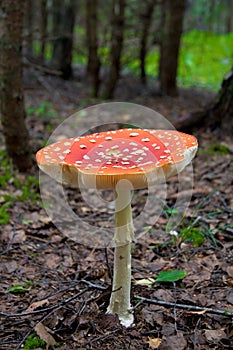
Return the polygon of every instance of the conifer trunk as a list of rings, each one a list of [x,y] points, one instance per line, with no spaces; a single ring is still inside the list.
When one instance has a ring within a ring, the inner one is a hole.
[[[23,91],[22,70],[22,40],[23,20],[25,0],[1,0],[0,27],[0,73],[1,95],[1,100],[0,109],[7,153],[12,159],[14,164],[20,171],[24,171],[30,168],[32,164],[30,153],[29,136],[25,122],[24,97]]]
[[[72,76],[72,60],[73,38],[73,33],[75,21],[75,7],[76,3],[75,0],[69,0],[65,1],[61,0],[53,0],[53,38],[54,36],[53,45],[53,50],[52,55],[51,68],[55,69],[62,72],[62,77],[65,79],[70,79]]]
[[[120,73],[121,60],[121,56],[123,45],[124,31],[125,11],[125,7],[126,3],[125,0],[112,0],[112,33],[111,40],[110,59],[111,59],[109,75],[104,95],[104,97],[109,99],[113,97],[114,92]]]
[[[47,0],[40,0],[40,58],[43,59],[44,59],[45,53],[46,44],[47,28]]]
[[[140,41],[140,55],[139,53],[140,61],[140,74],[141,82],[146,85],[146,64],[147,44],[149,31],[152,17],[155,4],[155,0],[149,0],[142,4],[143,6],[144,4],[143,9],[141,15],[142,31]]]
[[[100,81],[99,75],[100,67],[100,62],[98,54],[98,48],[97,25],[97,10],[98,0],[86,0],[86,38],[88,51],[87,74],[91,77],[92,83],[92,96],[97,98],[99,89]]]
[[[178,93],[176,80],[178,64],[178,60],[179,50],[183,24],[183,20],[185,8],[186,0],[163,0],[163,11],[165,20],[163,30],[161,43],[160,50],[160,56],[159,69],[160,89],[161,93],[165,95],[176,96]]]

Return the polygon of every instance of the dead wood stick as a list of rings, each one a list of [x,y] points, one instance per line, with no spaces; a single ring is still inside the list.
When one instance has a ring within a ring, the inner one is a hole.
[[[26,67],[32,67],[37,70],[49,75],[62,76],[62,72],[58,70],[50,68],[44,65],[43,65],[42,61],[40,64],[29,60],[27,57],[24,57],[24,60],[23,65]]]
[[[91,282],[84,279],[83,279],[79,282],[82,282],[88,285],[89,287],[94,289],[106,291],[106,287],[99,285],[91,283]]]
[[[233,317],[233,311],[222,310],[209,308],[201,307],[193,305],[180,304],[176,303],[167,302],[159,300],[146,298],[136,295],[135,294],[134,299],[140,300],[141,302],[151,304],[158,305],[166,307],[177,307],[175,308],[186,310],[196,312],[194,311],[200,312],[214,314],[216,314],[224,316]]]
[[[57,304],[50,307],[45,308],[28,312],[22,313],[8,314],[1,312],[0,311],[0,316],[8,318],[19,317],[27,316],[32,315],[38,314],[51,311],[53,310],[62,308],[65,305],[83,294],[89,290],[90,290],[90,287],[86,287],[81,291],[66,299]]]

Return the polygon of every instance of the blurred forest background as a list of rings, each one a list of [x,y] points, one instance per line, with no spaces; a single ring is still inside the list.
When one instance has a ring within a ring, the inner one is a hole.
[[[113,98],[121,76],[136,77],[144,88],[149,81],[157,82],[158,93],[167,96],[178,96],[178,87],[205,89],[214,92],[218,91],[225,76],[232,69],[233,45],[232,0],[178,0],[174,1],[164,0],[146,0],[142,2],[137,0],[78,0],[41,0],[37,1],[29,0],[1,0],[0,25],[1,32],[0,42],[1,54],[0,63],[1,85],[1,108],[2,122],[8,153],[20,170],[30,167],[28,137],[25,122],[25,110],[22,71],[27,72],[30,68],[43,74],[67,80],[81,81],[86,88],[88,83],[88,93],[90,97],[104,100]],[[224,100],[224,109],[229,109]],[[16,120],[18,127],[13,130]],[[122,100],[127,100],[127,96],[122,96]],[[18,129],[22,130],[19,138]],[[37,81],[36,75],[31,79]],[[231,98],[228,92],[227,101]],[[194,122],[199,119],[196,115]],[[232,86],[232,80],[228,85]]]

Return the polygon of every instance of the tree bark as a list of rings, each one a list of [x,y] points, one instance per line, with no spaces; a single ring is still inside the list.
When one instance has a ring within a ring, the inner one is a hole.
[[[213,102],[204,110],[195,112],[177,120],[174,126],[179,130],[186,132],[190,132],[194,127],[199,127],[210,128],[211,130],[215,130],[219,132],[220,136],[232,136],[233,130],[233,69],[223,80],[221,88],[219,92]]]
[[[32,0],[26,0],[25,22],[26,32],[26,49],[28,54],[32,55],[33,51],[33,15],[34,1]]]
[[[46,43],[47,29],[47,0],[40,0],[40,58],[44,61]]]
[[[232,27],[233,22],[232,17],[232,1],[230,0],[226,0],[225,3],[226,10],[225,19],[225,34],[231,33],[233,28]]]
[[[1,0],[0,27],[0,70],[1,92],[1,100],[0,109],[7,153],[12,159],[14,164],[20,171],[24,171],[28,169],[32,166],[31,155],[31,151],[29,143],[29,135],[25,123],[25,117],[22,75],[22,37],[24,10],[25,0]]]
[[[53,49],[52,56],[51,65],[53,69],[61,71],[63,79],[70,79],[72,76],[72,60],[73,38],[73,33],[75,22],[75,0],[66,0],[68,1],[60,0],[53,0],[53,37],[55,38],[53,42]]]
[[[160,84],[160,89],[161,93],[165,95],[176,96],[178,93],[176,80],[178,64],[178,60],[179,50],[183,24],[183,20],[185,8],[186,0],[163,0],[163,10],[165,19],[164,26],[160,48],[159,76]]]
[[[120,73],[121,59],[121,55],[123,46],[124,32],[125,10],[126,0],[112,0],[112,29],[111,40],[110,57],[111,61],[110,66],[109,77],[106,86],[104,97],[108,99],[112,98],[113,96],[117,81],[118,81]]]
[[[147,0],[146,2],[142,4],[143,10],[140,17],[141,17],[142,29],[140,41],[140,55],[139,53],[140,61],[140,76],[142,84],[146,84],[146,69],[145,67],[147,51],[147,43],[150,26],[154,8],[156,1],[154,0]]]
[[[98,33],[97,26],[97,10],[98,0],[86,0],[86,38],[88,51],[87,74],[91,77],[92,81],[92,91],[91,95],[94,97],[98,96],[100,81],[99,75],[100,69],[100,60],[98,54],[98,40],[97,31]]]

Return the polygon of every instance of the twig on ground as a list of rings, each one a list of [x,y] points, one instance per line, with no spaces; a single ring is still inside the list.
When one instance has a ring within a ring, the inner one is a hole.
[[[39,314],[61,308],[62,307],[66,304],[75,299],[86,292],[87,290],[94,289],[105,291],[107,290],[106,287],[91,283],[91,282],[84,279],[83,279],[71,286],[74,287],[80,283],[84,283],[88,285],[88,287],[87,287],[80,292],[77,293],[71,297],[66,299],[62,301],[58,304],[45,308],[40,308],[42,309],[21,313],[8,314],[6,313],[0,312],[0,316],[8,318],[19,317],[27,316],[32,315]],[[60,292],[61,293],[70,289],[70,286],[58,292]],[[57,291],[56,293],[51,296],[53,296],[57,294],[58,293]]]
[[[83,279],[79,282],[82,282],[86,284],[91,288],[99,290],[106,291],[106,287],[103,287],[103,286],[91,283],[91,282],[84,279]]]
[[[43,62],[37,63],[33,59],[33,57],[28,57],[24,56],[24,59],[23,63],[25,67],[30,67],[34,68],[34,69],[47,74],[57,76],[62,76],[62,72],[58,70],[54,69],[52,69],[44,65],[43,66]]]
[[[174,308],[175,307],[179,309],[187,310],[191,312],[201,312],[205,313],[216,314],[229,317],[233,317],[233,311],[222,310],[209,308],[199,307],[200,306],[182,304],[167,302],[154,299],[145,298],[137,295],[136,296],[135,294],[134,299],[140,300],[145,303],[157,305],[160,305],[166,307],[170,307]]]
[[[53,310],[62,308],[65,305],[83,294],[87,291],[90,290],[90,287],[86,287],[80,292],[62,301],[58,304],[54,305],[53,306],[41,309],[23,313],[8,314],[1,312],[0,311],[0,316],[7,317],[5,318],[20,317],[32,315],[38,314],[51,311]]]
[[[136,310],[142,303],[143,305],[143,301],[141,299],[135,306],[131,307],[128,311],[133,313],[135,309]]]

